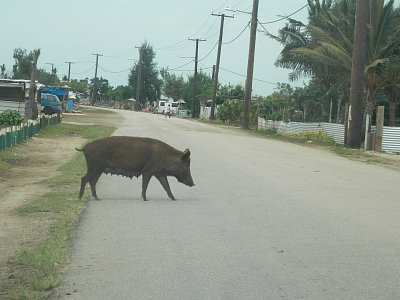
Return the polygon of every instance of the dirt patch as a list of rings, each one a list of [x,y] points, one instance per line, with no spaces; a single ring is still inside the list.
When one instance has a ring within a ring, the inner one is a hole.
[[[0,283],[6,281],[8,274],[8,267],[20,250],[28,248],[35,244],[45,237],[53,220],[52,216],[46,213],[29,215],[22,217],[15,213],[16,208],[47,192],[46,180],[60,174],[59,168],[77,154],[75,147],[85,144],[85,140],[81,137],[71,134],[68,138],[62,137],[43,138],[35,137],[29,139],[26,143],[12,149],[11,158],[1,164],[0,173]],[[94,124],[116,126],[120,123],[121,119],[118,114],[100,114],[81,113],[77,114],[64,114],[63,123]],[[0,299],[2,294],[0,289]]]

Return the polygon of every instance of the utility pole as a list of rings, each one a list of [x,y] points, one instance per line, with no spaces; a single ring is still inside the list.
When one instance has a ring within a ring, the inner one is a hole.
[[[200,41],[207,41],[204,39],[194,39],[188,38],[188,40],[194,41],[196,42],[195,57],[195,64],[194,77],[194,81],[193,86],[194,84],[193,91],[193,98],[191,111],[192,117],[193,118],[195,117],[196,103],[197,83],[197,74],[198,56],[198,45]]]
[[[46,63],[44,64],[51,65],[51,75],[54,75],[54,63]]]
[[[92,100],[92,104],[93,106],[96,101],[97,89],[97,78],[98,62],[98,57],[103,55],[97,53],[93,53],[91,54],[96,56],[96,60],[95,75],[93,90]]]
[[[137,74],[137,78],[136,95],[136,102],[137,100],[139,104],[140,102],[141,91],[141,87],[142,79],[141,81],[142,73],[142,67],[143,51],[143,47],[134,47],[139,49],[139,60]]]
[[[354,149],[360,148],[362,135],[362,107],[364,95],[364,90],[365,84],[364,73],[366,61],[366,38],[368,14],[369,14],[368,5],[368,1],[362,0],[357,0],[356,7],[356,12],[354,34],[354,40],[352,62],[351,80],[350,97],[351,113],[349,117],[349,126],[347,140],[347,146]]]
[[[254,64],[255,48],[256,36],[258,17],[257,19],[258,11],[258,6],[259,0],[253,0],[253,5],[251,25],[250,40],[248,59],[247,71],[247,75],[246,79],[245,88],[244,110],[243,127],[245,129],[249,129],[250,117],[250,105],[252,90],[253,74]]]
[[[217,59],[215,67],[215,70],[213,74],[213,82],[212,101],[211,108],[210,119],[215,119],[215,111],[216,95],[218,84],[218,75],[219,71],[220,59],[221,50],[223,33],[224,21],[225,17],[234,18],[234,16],[227,16],[224,14],[214,14],[212,13],[213,16],[217,16],[221,17],[220,29],[218,46]]]
[[[70,82],[70,78],[71,64],[76,63],[74,62],[69,61],[65,62],[65,63],[69,64],[68,73],[68,82]]]

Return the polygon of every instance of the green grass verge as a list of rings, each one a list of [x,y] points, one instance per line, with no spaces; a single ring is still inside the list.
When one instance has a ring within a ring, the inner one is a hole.
[[[31,249],[23,249],[17,259],[18,266],[14,269],[13,284],[7,287],[10,291],[11,299],[47,299],[52,289],[59,284],[61,270],[66,265],[72,239],[74,235],[77,223],[87,204],[87,200],[78,200],[78,194],[80,186],[80,177],[86,172],[86,165],[83,154],[77,152],[76,157],[62,166],[60,175],[48,180],[47,184],[51,191],[31,202],[17,208],[16,212],[22,216],[41,216],[53,220],[48,235]],[[50,126],[39,134],[47,137],[58,136],[67,136],[71,134],[78,134],[85,138],[90,140],[104,136],[110,136],[115,128],[100,126],[83,126],[64,124],[60,124],[56,126]]]
[[[87,107],[80,107],[79,109],[82,113],[99,114],[115,114],[117,113],[109,110],[100,109],[95,107],[91,107],[85,106]]]

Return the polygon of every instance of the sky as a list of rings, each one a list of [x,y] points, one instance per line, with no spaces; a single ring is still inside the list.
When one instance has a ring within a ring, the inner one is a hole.
[[[11,73],[14,62],[13,51],[17,48],[31,50],[40,48],[41,52],[37,66],[51,73],[52,63],[60,78],[68,74],[68,62],[72,62],[71,67],[71,79],[94,78],[96,54],[99,54],[98,77],[108,79],[111,86],[127,85],[129,71],[139,56],[138,46],[147,41],[153,48],[158,69],[168,68],[178,75],[186,77],[194,72],[195,42],[188,39],[204,39],[199,44],[198,68],[211,75],[212,66],[216,64],[218,42],[220,26],[220,17],[211,14],[224,14],[235,18],[225,18],[219,76],[219,82],[223,85],[244,85],[247,69],[250,33],[249,23],[253,0],[204,0],[200,1],[178,0],[157,1],[107,0],[15,0],[9,1],[1,0],[2,29],[0,33],[0,65],[5,64],[7,72]],[[253,95],[269,95],[275,90],[277,82],[288,82],[289,70],[275,67],[274,63],[283,47],[279,43],[259,31],[256,40],[253,89]],[[259,0],[258,22],[267,23],[292,14],[307,4],[307,0],[289,0],[271,1]],[[259,30],[265,29],[275,35],[285,24],[285,20],[257,26]],[[291,17],[306,22],[308,14],[306,7]],[[305,78],[297,82],[291,82],[292,86],[302,87],[309,80]]]

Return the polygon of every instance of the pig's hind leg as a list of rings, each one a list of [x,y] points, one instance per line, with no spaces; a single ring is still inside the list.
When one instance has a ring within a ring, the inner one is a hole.
[[[166,176],[156,176],[156,177],[159,181],[167,193],[170,199],[172,200],[176,200],[171,191],[170,188],[168,181]]]
[[[96,190],[96,186],[97,182],[100,177],[102,173],[103,172],[97,172],[89,179],[89,183],[91,188],[92,195],[96,200],[100,200],[97,195]]]
[[[151,175],[143,174],[142,175],[142,197],[144,201],[148,201],[147,200],[146,194],[148,185],[150,180],[152,176]]]
[[[85,188],[86,184],[89,182],[91,189],[92,195],[96,200],[100,200],[99,199],[96,192],[96,184],[102,173],[103,172],[95,171],[91,171],[93,172],[88,172],[86,175],[81,178],[81,186],[79,194],[79,199],[81,199],[83,195]]]

